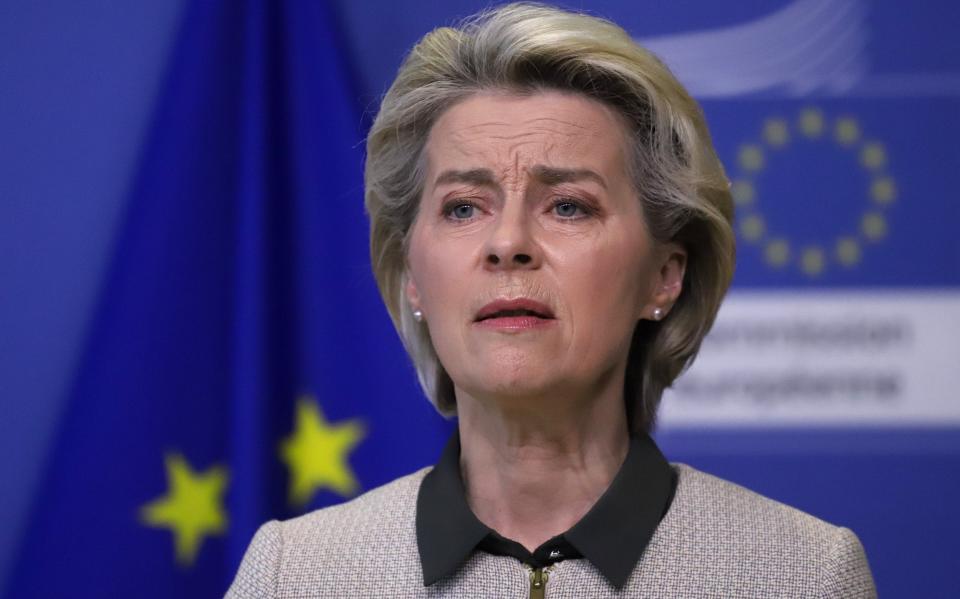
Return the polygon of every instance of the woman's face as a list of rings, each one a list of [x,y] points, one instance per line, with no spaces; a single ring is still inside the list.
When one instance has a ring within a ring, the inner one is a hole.
[[[676,246],[656,247],[645,228],[641,205],[627,172],[623,126],[613,110],[581,95],[546,92],[525,96],[481,92],[458,103],[442,115],[431,130],[426,147],[426,180],[409,247],[407,295],[412,307],[422,311],[437,354],[460,394],[475,396],[550,396],[560,393],[595,394],[609,385],[622,385],[631,336],[639,318],[651,318],[655,307],[666,309],[679,292],[684,255]],[[498,305],[496,300],[519,301]]]

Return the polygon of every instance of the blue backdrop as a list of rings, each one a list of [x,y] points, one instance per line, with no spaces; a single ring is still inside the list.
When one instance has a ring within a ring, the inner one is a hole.
[[[3,506],[5,594],[12,597],[110,596],[207,597],[224,593],[256,528],[268,518],[288,518],[356,495],[433,462],[451,429],[424,400],[370,275],[362,194],[362,149],[365,130],[406,49],[426,31],[476,11],[481,3],[453,0],[441,6],[366,1],[308,2],[248,0],[183,3],[155,95],[144,100],[150,115],[106,254],[76,356],[63,367],[63,407],[42,417],[51,433],[40,454],[5,450],[4,472],[28,499]],[[611,0],[567,5],[610,17],[660,53],[701,100],[737,195],[739,249],[736,290],[933,291],[951,294],[960,286],[960,242],[954,230],[960,211],[953,199],[960,174],[960,40],[952,30],[960,14],[955,4],[800,0],[793,1],[632,3]],[[669,459],[688,463],[855,530],[864,542],[881,596],[954,596],[960,556],[960,430],[953,410],[940,422],[894,426],[666,428],[657,435]],[[0,374],[12,382],[0,408],[26,414],[34,386],[17,375],[25,361],[12,350],[0,365]],[[3,321],[21,342],[44,330],[44,313],[32,316],[4,307]],[[15,173],[5,173],[6,197],[25,205],[33,193]],[[109,74],[63,89],[37,86],[36,97],[102,84]],[[0,222],[0,232],[26,239],[31,232],[15,219]],[[36,124],[6,123],[23,138],[36,133]],[[4,59],[25,66],[28,59],[10,52]],[[44,258],[20,251],[19,258],[43,264]],[[49,162],[45,172],[55,179],[60,166]]]

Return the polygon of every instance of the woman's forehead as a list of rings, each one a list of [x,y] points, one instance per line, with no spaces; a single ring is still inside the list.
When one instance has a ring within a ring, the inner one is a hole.
[[[472,96],[451,107],[435,123],[427,143],[427,154],[431,172],[443,168],[471,168],[485,166],[508,170],[511,166],[529,168],[533,163],[562,168],[621,169],[624,131],[620,121],[610,108],[585,96],[555,92],[544,92],[531,95],[516,95],[485,93]]]

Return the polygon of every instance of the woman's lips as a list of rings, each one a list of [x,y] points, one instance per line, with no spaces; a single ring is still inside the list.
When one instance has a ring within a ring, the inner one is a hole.
[[[557,321],[551,318],[541,318],[530,315],[522,315],[520,316],[501,316],[488,318],[475,322],[475,325],[486,329],[506,331],[515,331],[539,329],[551,326]]]
[[[529,298],[499,299],[489,303],[479,310],[475,320],[475,324],[488,330],[509,331],[519,331],[539,329],[550,326],[555,322],[554,314],[548,305]]]

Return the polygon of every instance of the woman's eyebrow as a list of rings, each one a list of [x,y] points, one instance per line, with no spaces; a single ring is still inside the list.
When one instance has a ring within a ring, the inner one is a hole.
[[[602,176],[590,169],[584,169],[553,167],[542,165],[536,165],[530,169],[531,174],[539,181],[548,185],[585,180],[592,180],[605,189],[607,188],[606,182]],[[441,172],[434,182],[434,186],[452,183],[465,183],[480,186],[497,186],[494,174],[490,169],[481,168],[462,170],[451,169]]]
[[[465,170],[457,170],[453,169],[444,171],[440,173],[434,182],[434,186],[451,183],[465,183],[480,186],[496,186],[496,181],[493,173],[490,169],[482,168]]]
[[[532,168],[531,171],[535,178],[547,185],[554,185],[560,183],[573,182],[586,179],[592,180],[600,185],[605,189],[608,189],[606,183],[602,176],[590,169],[576,169],[568,168],[550,167],[543,165],[537,165]]]

